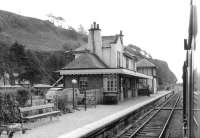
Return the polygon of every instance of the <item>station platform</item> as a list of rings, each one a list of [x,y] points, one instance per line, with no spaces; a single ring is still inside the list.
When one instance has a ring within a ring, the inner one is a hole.
[[[153,94],[149,97],[150,96],[141,96],[135,97],[120,103],[116,105],[97,105],[96,108],[94,107],[87,108],[86,112],[84,109],[63,115],[57,119],[56,118],[49,122],[36,128],[29,130],[27,130],[25,134],[17,133],[14,134],[14,138],[73,138],[78,137],[85,133],[89,132],[96,129],[110,121],[126,114],[135,110],[136,110],[141,107],[158,99],[163,96],[170,93],[170,91],[160,91],[155,94]]]

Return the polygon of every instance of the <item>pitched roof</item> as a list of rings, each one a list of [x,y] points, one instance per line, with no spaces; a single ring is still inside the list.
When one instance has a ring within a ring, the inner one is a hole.
[[[112,43],[116,43],[116,42],[118,38],[118,36],[116,35],[112,35],[114,36],[102,36],[102,43],[103,47],[110,47],[111,42]]]
[[[94,54],[90,53],[85,53],[83,54],[82,54],[78,57],[63,68],[64,69],[80,69],[95,68],[107,68],[109,67]]]
[[[128,55],[132,57],[135,57],[137,60],[137,57],[135,53],[135,51],[134,51],[128,47],[126,46],[124,46],[124,54]]]
[[[155,65],[146,59],[143,59],[137,62],[137,67],[140,67],[138,68],[143,67],[157,67]]]
[[[116,43],[117,40],[119,36],[117,35],[112,35],[110,36],[102,36],[102,46],[105,47],[110,47],[111,42],[112,43]],[[83,45],[80,47],[74,50],[75,52],[78,51],[83,51],[88,49],[88,44],[84,44],[86,45]]]
[[[67,53],[73,52],[74,54],[79,53],[83,53],[88,51],[88,44],[85,44],[79,47],[74,50],[68,50],[64,52]]]

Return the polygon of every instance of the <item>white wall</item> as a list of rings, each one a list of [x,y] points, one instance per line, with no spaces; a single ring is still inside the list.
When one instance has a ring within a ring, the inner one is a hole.
[[[129,65],[128,69],[133,70],[135,70],[135,60],[131,58],[124,55],[122,55],[123,57],[122,56],[123,61],[121,62],[123,62],[122,67],[125,68],[126,68],[126,58],[128,58]]]
[[[111,62],[110,67],[117,68],[117,53],[119,50],[120,54],[120,59],[122,59],[121,55],[123,54],[121,54],[123,50],[123,44],[122,46],[121,41],[119,37],[118,38],[118,39],[116,43],[117,44],[111,44]]]
[[[148,75],[153,76],[152,72],[152,68],[140,68],[139,67],[138,72]]]
[[[112,61],[111,56],[111,48],[103,48],[102,51],[102,55],[104,56],[102,56],[104,63],[108,65],[109,67],[111,64],[111,59]]]

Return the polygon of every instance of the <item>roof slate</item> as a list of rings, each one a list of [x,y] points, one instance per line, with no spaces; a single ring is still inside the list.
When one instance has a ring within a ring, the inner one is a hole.
[[[90,53],[85,53],[83,54],[82,54],[78,57],[63,68],[64,69],[82,69],[86,68],[84,69],[91,68],[107,68],[109,67],[94,54]]]
[[[146,59],[143,59],[137,62],[137,67],[140,67],[138,68],[143,67],[157,67],[155,65]]]
[[[116,35],[112,35],[114,36],[102,36],[102,43],[103,47],[110,47],[111,42],[112,43],[115,43],[117,40],[118,36]]]
[[[137,60],[136,52],[129,48],[130,47],[124,46],[124,50],[123,48],[124,53],[136,58]]]

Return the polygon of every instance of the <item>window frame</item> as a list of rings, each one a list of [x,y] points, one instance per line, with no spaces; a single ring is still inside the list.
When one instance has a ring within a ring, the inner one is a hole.
[[[84,93],[83,92],[82,90],[84,90],[88,89],[88,77],[84,77],[86,76],[82,77],[79,77],[79,85],[80,93]]]
[[[104,91],[107,92],[117,92],[117,76],[115,75],[108,75],[104,76],[105,85],[107,86],[104,86]]]
[[[121,55],[119,51],[117,51],[117,67],[120,68],[121,66],[121,59],[120,55]]]
[[[130,58],[126,57],[126,68],[129,69],[129,59]]]

